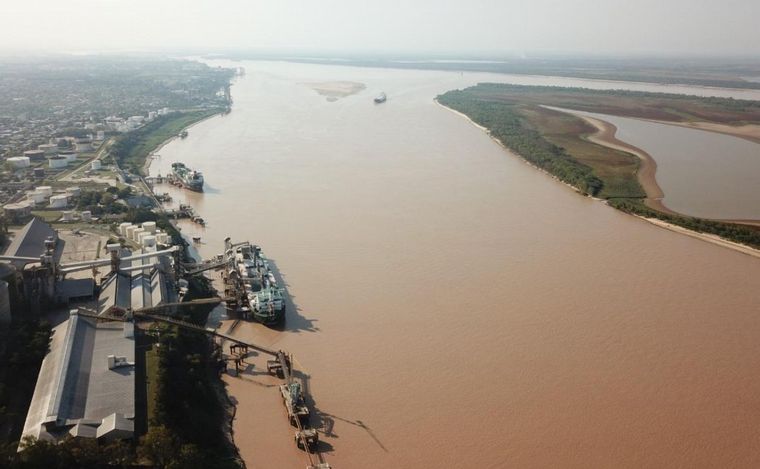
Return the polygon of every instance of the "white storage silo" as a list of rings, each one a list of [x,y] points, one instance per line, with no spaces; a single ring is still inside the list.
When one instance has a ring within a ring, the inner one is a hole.
[[[147,248],[148,247],[152,247],[156,246],[156,242],[157,242],[156,236],[152,235],[148,235],[143,237],[143,240],[142,245]]]
[[[28,200],[29,200],[35,204],[43,204],[47,198],[44,193],[38,191],[34,191],[27,194]]]
[[[91,169],[94,170],[99,170],[103,167],[102,166],[101,160],[95,160],[91,162]]]
[[[132,239],[134,231],[139,228],[138,226],[134,225],[130,225],[125,228],[125,232],[127,240],[128,239]]]
[[[49,197],[53,195],[53,191],[51,186],[39,186],[35,188],[35,191],[44,194],[45,197]]]
[[[65,157],[57,156],[49,159],[49,167],[52,169],[62,169],[67,167],[68,163],[67,159]]]
[[[30,158],[26,156],[20,157],[11,157],[6,160],[10,167],[14,169],[18,169],[27,168],[31,166]]]
[[[147,221],[142,224],[142,228],[149,232],[151,234],[155,234],[156,232],[156,222],[154,221]]]
[[[89,222],[92,220],[92,216],[91,211],[82,211],[80,217],[81,215],[81,220],[85,222]]]
[[[65,222],[69,222],[74,220],[74,212],[72,211],[64,211],[62,214],[62,221]]]
[[[60,157],[64,158],[67,162],[68,163],[75,162],[77,159],[77,154],[78,153],[66,151],[68,152],[59,152],[58,157]]]
[[[38,150],[43,151],[46,157],[47,156],[53,156],[57,153],[58,149],[58,148],[56,144],[40,144],[42,145],[38,145]]]
[[[55,195],[50,197],[50,203],[49,208],[65,208],[68,204],[68,196],[64,195]]]
[[[119,225],[119,229],[118,230],[119,234],[125,237],[127,236],[127,228],[133,224],[129,222],[124,222]]]
[[[137,227],[133,232],[132,230],[132,235],[131,240],[137,242],[139,242],[140,238],[139,237],[140,233],[146,232],[145,231],[143,228],[139,227]]]

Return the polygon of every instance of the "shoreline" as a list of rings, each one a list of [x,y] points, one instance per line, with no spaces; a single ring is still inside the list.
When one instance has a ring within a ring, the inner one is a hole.
[[[448,107],[442,104],[436,99],[433,101],[439,106],[446,110],[455,114],[465,119],[472,125],[486,133],[490,139],[498,145],[510,155],[516,158],[523,163],[540,172],[570,189],[574,192],[580,195],[597,201],[603,202],[606,200],[584,193],[576,187],[568,183],[561,180],[556,176],[544,169],[537,166],[518,154],[514,152],[505,145],[497,138],[493,136],[487,128],[477,123],[464,113]]]
[[[675,233],[681,234],[753,257],[760,258],[760,250],[753,248],[749,246],[728,240],[719,236],[695,231],[685,228],[657,219],[649,218],[634,214],[627,214],[634,217]],[[508,149],[504,144],[494,137],[493,137],[488,129],[472,120],[469,116],[448,107],[435,100],[436,104],[449,111],[462,117],[475,127],[483,131],[493,140],[510,154],[519,158],[530,166],[548,175],[554,179],[571,188],[577,193],[601,202],[606,204],[608,200],[589,196],[580,192],[577,188],[561,181],[555,176],[542,169],[537,167],[529,162],[524,158]],[[647,156],[654,164],[652,167],[652,179],[656,168],[656,162],[645,152],[639,151]],[[685,216],[665,208],[664,212],[680,216]],[[615,126],[603,121],[598,121],[609,125],[616,130]],[[630,152],[630,150],[623,148],[614,148],[616,149]],[[639,150],[623,142],[620,144]],[[599,134],[602,131],[597,127]],[[612,130],[607,127],[606,131]],[[640,159],[641,155],[636,154]],[[658,185],[656,187],[661,191]]]
[[[171,142],[180,136],[175,135],[162,142],[149,152],[146,157],[141,169],[143,176],[148,176],[150,167],[153,160],[152,156],[158,151]],[[207,120],[224,114],[222,112],[218,112],[202,118],[187,125],[180,130],[180,132],[187,130]]]

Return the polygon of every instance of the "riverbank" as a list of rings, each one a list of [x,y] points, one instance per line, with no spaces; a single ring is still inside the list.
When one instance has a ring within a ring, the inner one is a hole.
[[[663,192],[655,179],[656,161],[644,151],[617,139],[615,126],[609,123],[549,106],[533,106],[493,97],[489,100],[481,95],[468,94],[467,90],[447,93],[436,98],[438,103],[465,117],[508,149],[531,163],[539,154],[540,167],[585,195],[597,195],[609,205],[620,210],[664,225],[677,227],[707,241],[715,242],[715,238],[723,239],[721,246],[731,248],[739,247],[742,252],[760,252],[760,231],[754,226],[691,217],[672,211],[662,203]],[[600,178],[601,186],[595,194],[589,191],[586,182],[591,176],[576,172],[568,177],[561,177],[568,172],[566,158],[579,160]],[[621,153],[636,159],[636,165],[621,167]],[[641,196],[627,196],[622,194],[633,187],[632,182],[643,191]],[[549,111],[556,115],[546,115]],[[608,190],[611,185],[615,191]]]

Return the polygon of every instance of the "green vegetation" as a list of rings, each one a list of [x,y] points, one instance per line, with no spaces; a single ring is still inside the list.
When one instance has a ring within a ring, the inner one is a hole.
[[[76,209],[80,211],[85,210],[91,211],[94,216],[100,216],[104,214],[117,214],[127,212],[128,208],[125,204],[118,201],[125,200],[132,195],[132,190],[128,186],[121,189],[109,186],[105,191],[101,190],[92,190],[82,191],[76,201]]]
[[[32,396],[41,364],[48,350],[48,346],[51,334],[51,326],[47,322],[35,320],[13,321],[7,329],[0,331],[0,442],[17,444],[22,431],[27,412]],[[0,468],[4,462],[0,460]]]
[[[35,469],[39,468],[54,469],[66,469],[73,468],[94,469],[106,467],[133,467],[136,460],[132,447],[128,443],[121,441],[117,441],[109,443],[101,443],[93,439],[83,439],[67,438],[57,444],[45,441],[41,441],[30,438],[24,440],[25,450],[21,453],[16,453],[16,444],[5,445],[0,450],[0,467],[5,467],[11,469]]]
[[[147,357],[149,383],[148,400],[150,421],[148,433],[140,440],[138,452],[141,457],[150,461],[157,467],[184,467],[187,462],[191,461],[200,467],[217,468],[241,468],[234,444],[228,439],[229,419],[226,397],[219,375],[220,356],[209,338],[203,334],[170,326],[161,329],[159,343],[154,358]],[[149,364],[153,360],[157,360],[157,366]]]
[[[636,178],[640,163],[636,156],[591,142],[586,138],[596,130],[578,117],[548,109],[545,105],[620,115],[668,120],[698,120],[734,124],[760,121],[760,102],[647,93],[491,84],[481,84],[467,89],[447,92],[436,99],[442,104],[465,114],[478,124],[488,129],[491,135],[522,157],[584,193],[607,199],[610,206],[625,212],[649,218],[654,218],[698,232],[717,235],[732,241],[760,248],[760,231],[754,227],[661,212],[645,205],[646,194]]]
[[[760,249],[760,231],[752,227],[718,221],[665,213],[649,208],[640,199],[611,199],[608,204],[622,211],[647,218],[655,218],[696,232],[716,235],[726,239]]]
[[[569,155],[563,148],[549,142],[534,128],[530,125],[515,106],[507,103],[475,99],[469,90],[463,91],[452,91],[438,97],[440,103],[465,114],[478,124],[487,128],[491,134],[506,146],[533,164],[587,194],[597,196],[603,187],[603,183],[593,172],[592,168]]]
[[[159,117],[142,127],[118,137],[109,150],[110,154],[122,168],[128,169],[135,173],[142,173],[147,156],[164,142],[177,135],[185,128],[195,123],[222,111],[221,107],[213,109],[186,112],[177,112]]]

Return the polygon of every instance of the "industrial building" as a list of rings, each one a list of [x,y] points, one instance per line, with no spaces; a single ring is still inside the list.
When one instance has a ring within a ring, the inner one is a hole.
[[[134,368],[135,352],[134,325],[130,322],[99,322],[79,315],[73,310],[69,319],[55,328],[48,354],[43,361],[25,423],[22,437],[31,436],[42,440],[57,441],[69,436],[108,440],[132,438],[134,431],[135,403],[135,372]]]

